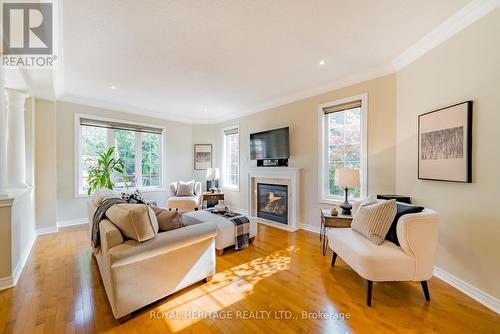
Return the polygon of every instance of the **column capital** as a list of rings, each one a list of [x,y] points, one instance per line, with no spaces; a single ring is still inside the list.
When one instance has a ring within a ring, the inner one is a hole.
[[[13,106],[22,107],[24,111],[24,106],[26,99],[30,96],[28,93],[13,89],[7,88],[5,88],[5,95],[7,102],[7,106],[9,107]]]

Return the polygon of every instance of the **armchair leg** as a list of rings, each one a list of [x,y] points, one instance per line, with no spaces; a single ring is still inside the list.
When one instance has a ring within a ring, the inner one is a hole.
[[[336,261],[337,255],[334,251],[332,255],[331,265],[332,267],[334,266]]]
[[[366,300],[367,306],[371,307],[371,301],[372,293],[373,281],[367,280],[367,298]]]
[[[426,301],[430,301],[430,295],[428,287],[428,285],[427,281],[421,281],[421,283],[425,297]]]

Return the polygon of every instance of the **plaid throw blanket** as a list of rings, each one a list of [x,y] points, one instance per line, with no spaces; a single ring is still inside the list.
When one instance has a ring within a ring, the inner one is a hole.
[[[250,223],[248,217],[241,215],[232,218],[228,218],[235,226],[235,249],[237,250],[245,248],[249,245],[249,227]]]
[[[99,224],[100,222],[105,216],[106,211],[111,207],[117,204],[127,203],[126,201],[120,198],[108,198],[103,201],[99,206],[96,211],[93,217],[92,228],[92,233],[91,237],[92,245],[94,249],[100,245]]]
[[[249,244],[249,229],[250,223],[248,217],[243,215],[239,214],[233,217],[229,217],[225,215],[219,213],[211,209],[206,209],[208,211],[221,216],[229,220],[234,224],[235,248],[237,250],[246,248]]]

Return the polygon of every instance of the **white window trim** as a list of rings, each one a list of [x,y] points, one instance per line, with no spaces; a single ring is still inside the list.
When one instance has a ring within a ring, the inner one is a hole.
[[[160,159],[161,163],[160,174],[160,186],[146,187],[142,187],[142,185],[136,185],[136,187],[129,187],[128,191],[134,191],[138,189],[142,192],[146,193],[151,192],[166,191],[166,166],[165,162],[166,152],[166,128],[158,125],[131,121],[127,120],[103,117],[85,114],[75,113],[74,118],[74,198],[88,198],[89,195],[80,192],[81,186],[81,178],[80,180],[81,170],[80,160],[81,154],[81,132],[80,119],[82,118],[102,121],[115,122],[139,126],[159,128],[162,129],[162,137],[160,143]],[[108,137],[108,143],[110,140],[109,135]],[[136,157],[136,164],[137,162],[137,155]]]
[[[326,117],[324,117],[324,108],[355,101],[357,100],[361,100],[361,131],[360,136],[361,150],[360,173],[360,181],[361,189],[360,195],[361,199],[367,198],[368,183],[367,156],[367,141],[368,135],[367,130],[368,126],[367,122],[368,118],[368,93],[358,95],[325,103],[318,106],[318,121],[319,145],[318,182],[318,199],[319,203],[330,204],[337,204],[344,201],[344,196],[335,196],[329,195],[329,180],[326,173],[328,170],[328,146],[325,137],[327,133],[325,128],[329,125],[325,122]]]
[[[225,127],[222,130],[222,144],[223,148],[222,153],[222,159],[221,188],[225,190],[237,192],[241,191],[240,190],[241,174],[241,156],[240,133],[240,128],[239,124]],[[226,163],[225,130],[236,129],[238,130],[238,152],[239,156],[238,163],[238,184],[235,186],[225,184],[225,169]]]

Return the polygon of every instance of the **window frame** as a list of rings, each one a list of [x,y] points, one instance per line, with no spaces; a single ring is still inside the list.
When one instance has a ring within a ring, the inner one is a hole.
[[[345,196],[329,195],[329,135],[327,118],[324,113],[324,109],[330,107],[356,101],[361,99],[361,115],[360,143],[361,147],[360,154],[360,198],[351,198],[354,200],[361,200],[367,197],[368,179],[368,172],[367,167],[368,157],[367,153],[368,123],[368,93],[362,94],[332,101],[319,105],[318,110],[319,153],[318,174],[318,199],[319,203],[330,204],[337,204],[344,201]]]
[[[163,126],[120,119],[97,116],[85,114],[75,113],[74,118],[74,198],[86,198],[90,196],[85,192],[82,193],[82,186],[80,177],[82,172],[81,167],[81,155],[82,151],[81,142],[81,130],[80,119],[90,119],[98,121],[114,122],[138,126],[159,128],[162,129],[160,144],[160,164],[161,162],[159,179],[160,179],[159,186],[151,186],[145,187],[141,185],[133,187],[129,187],[128,191],[134,191],[138,189],[142,192],[155,192],[164,191],[166,188],[165,179],[166,181],[166,168],[165,164],[166,150],[166,128]],[[136,169],[138,161],[141,169],[142,167],[142,145],[140,140],[137,140],[141,133],[139,132],[135,132],[135,143],[136,153],[138,148],[140,148],[139,153],[135,155]],[[112,137],[114,142],[114,136],[110,136],[110,130],[107,133],[108,148],[111,142]]]
[[[221,188],[225,190],[233,191],[238,192],[240,191],[241,175],[241,143],[240,128],[239,124],[225,127],[222,130],[222,165],[221,172],[222,170],[221,177]],[[237,129],[238,133],[237,135],[238,137],[238,182],[236,186],[226,184],[226,138],[225,131],[233,129]]]

